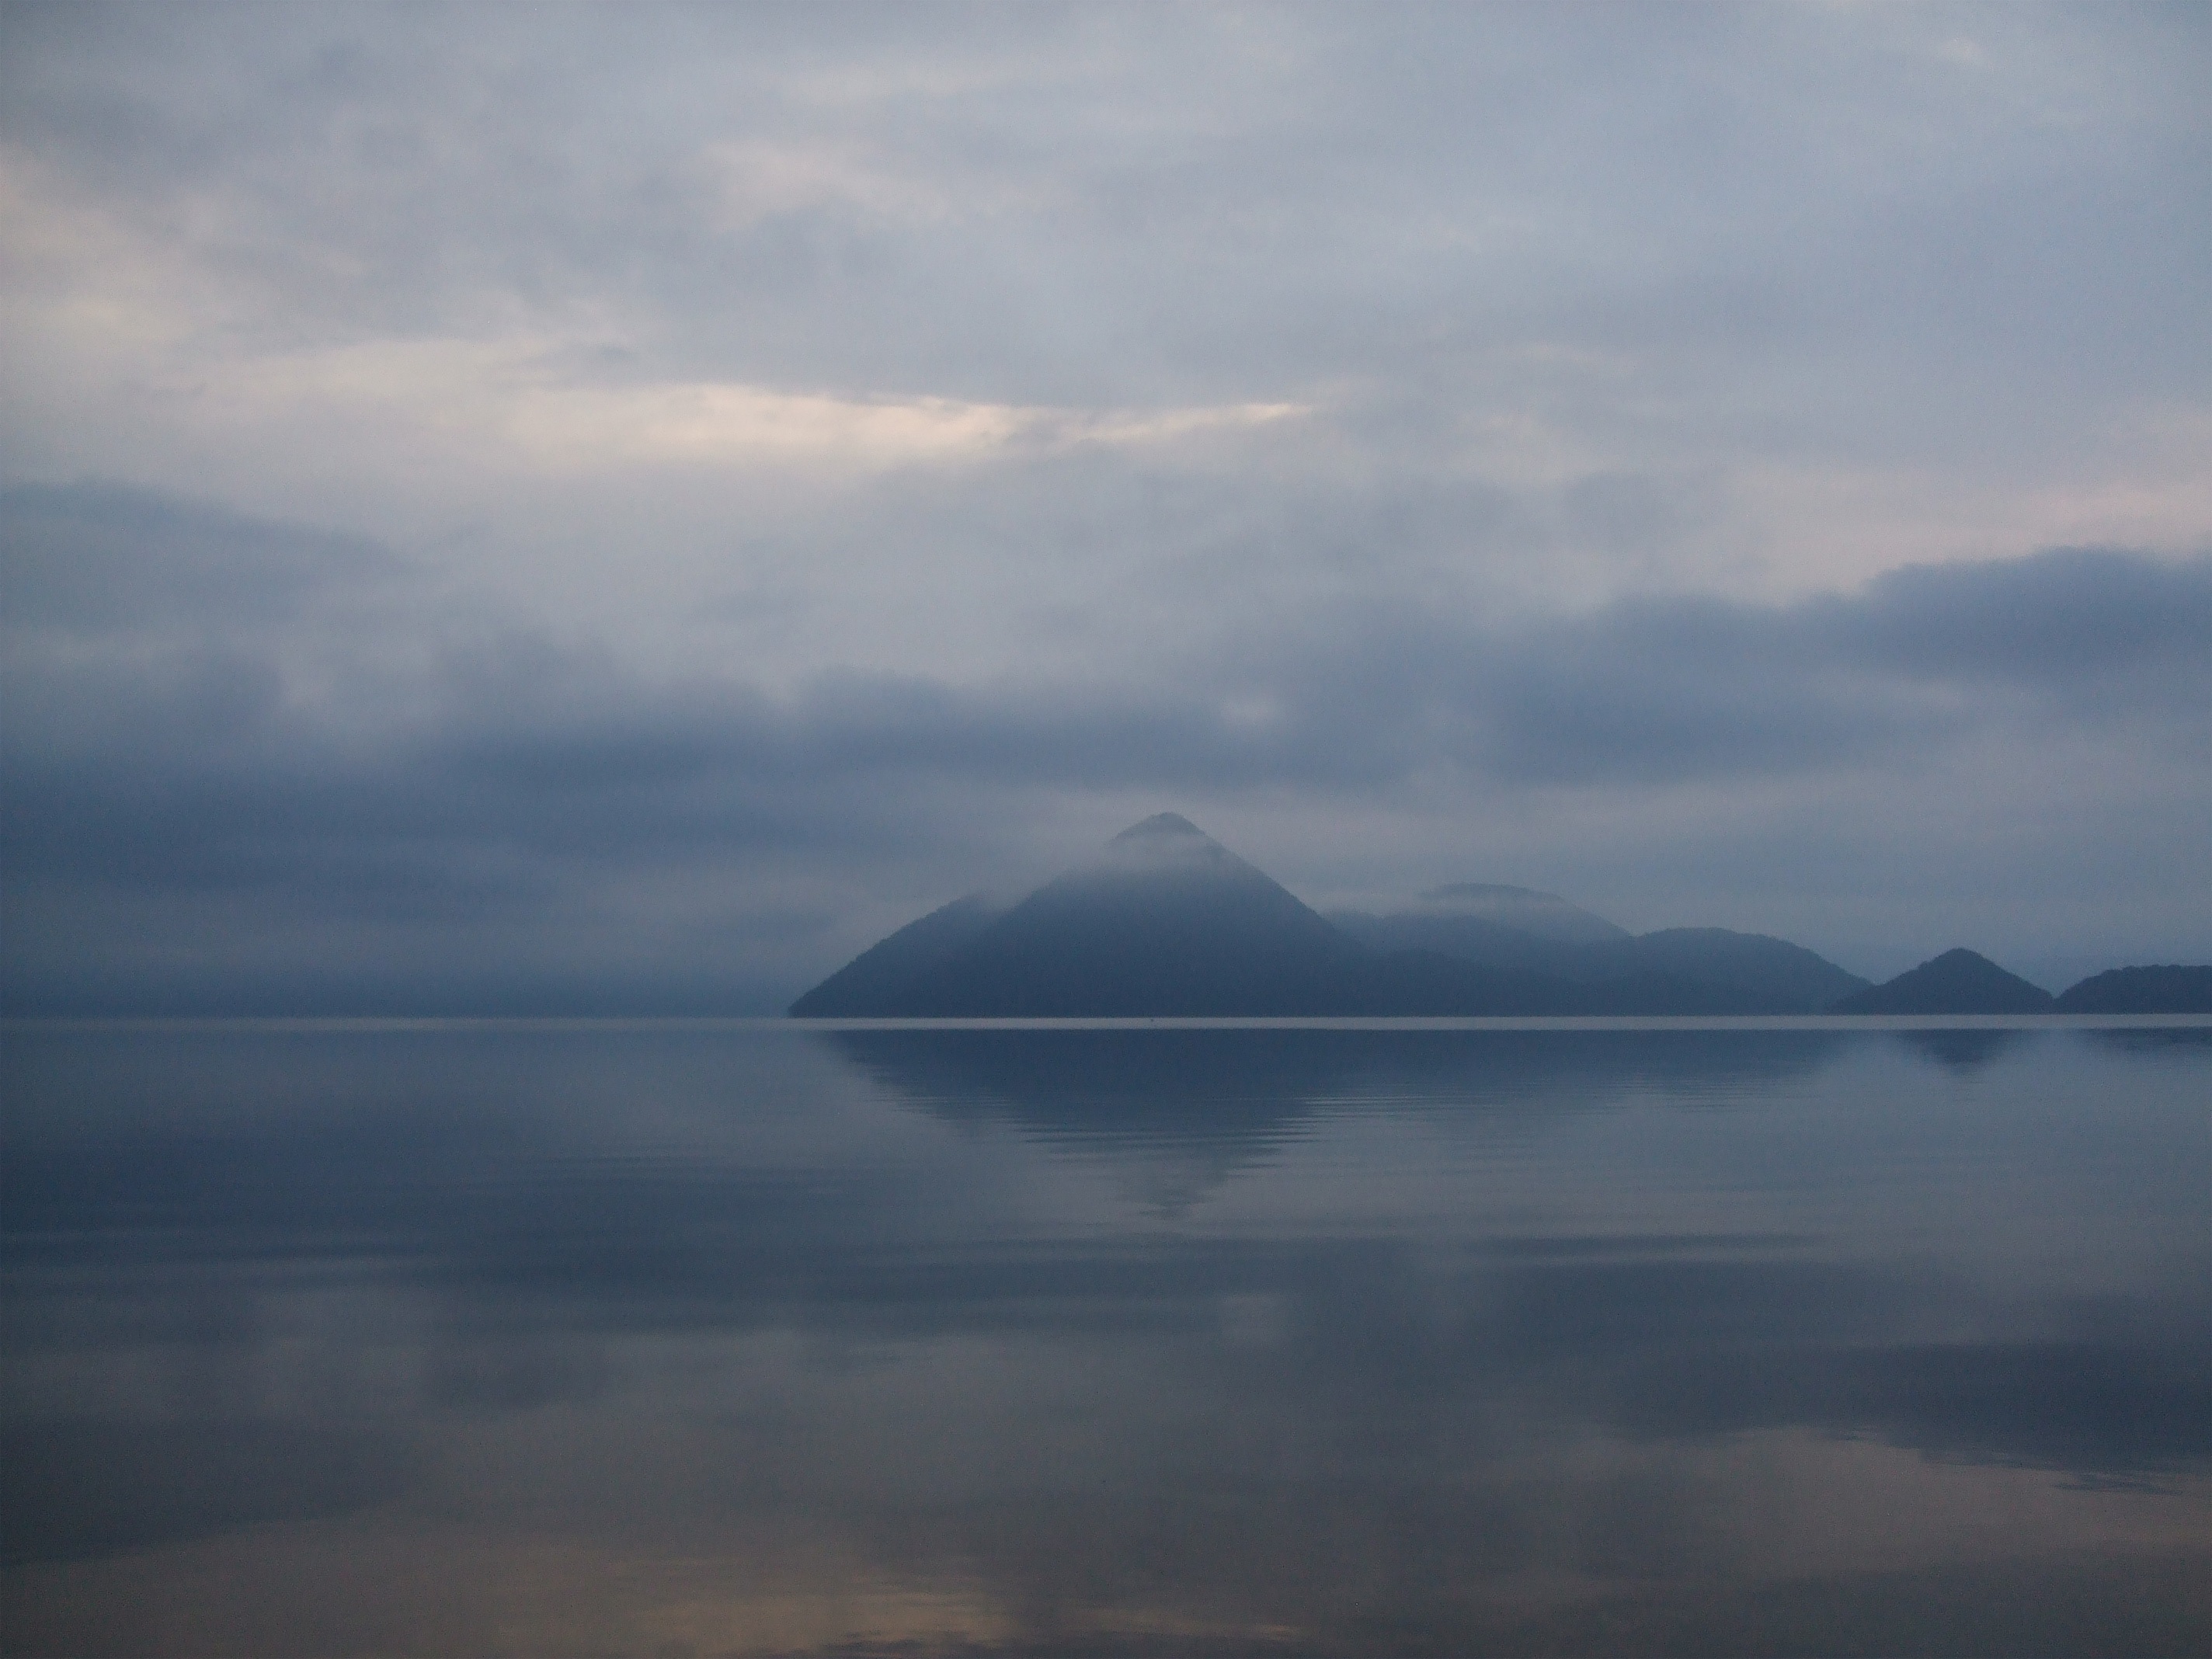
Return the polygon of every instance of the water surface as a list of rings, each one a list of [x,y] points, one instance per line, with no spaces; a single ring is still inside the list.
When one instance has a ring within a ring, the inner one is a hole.
[[[7,1343],[0,1376],[0,1643],[19,1653],[1465,1652],[2192,1653],[2211,1645],[2212,1034],[2201,1030],[784,1030],[714,1027],[208,1027],[10,1030],[1,1217]]]

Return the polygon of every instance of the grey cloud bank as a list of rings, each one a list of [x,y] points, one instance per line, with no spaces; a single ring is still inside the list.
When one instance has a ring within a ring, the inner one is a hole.
[[[14,1007],[770,1009],[890,927],[986,881],[1021,884],[1161,807],[1181,809],[1314,902],[1365,903],[1461,879],[1559,890],[1634,927],[1706,922],[1787,933],[1875,978],[1962,942],[2053,984],[2116,963],[2212,956],[2212,31],[2185,9],[1934,6],[1632,10],[896,7],[824,10],[9,8],[0,14],[1,538],[4,538],[6,998]]]
[[[2069,892],[2026,857],[1999,946],[2048,951],[2045,917],[2077,893],[2158,875],[2156,840],[2115,821],[2131,806],[2184,814],[2206,805],[2202,757],[2212,714],[2212,563],[2087,550],[1890,574],[1855,593],[1761,605],[1710,599],[1613,603],[1577,616],[1486,625],[1478,617],[1317,618],[1292,635],[1224,631],[1211,649],[1145,678],[951,682],[844,672],[779,693],[734,675],[665,680],[509,627],[455,635],[414,669],[363,633],[364,617],[409,636],[429,627],[388,593],[364,614],[362,587],[393,584],[393,560],[350,542],[109,487],[21,488],[0,497],[8,561],[10,994],[19,1003],[228,1006],[273,994],[319,1007],[526,1006],[755,1006],[838,951],[872,913],[861,895],[887,871],[903,892],[933,900],[1069,853],[1054,827],[1110,814],[1133,795],[1211,804],[1243,823],[1279,813],[1292,830],[1285,879],[1380,890],[1497,874],[1496,803],[1565,792],[1613,823],[1599,847],[1560,854],[1535,836],[1510,853],[1588,872],[1606,854],[1632,865],[1682,828],[1645,824],[1656,799],[1741,849],[1731,815],[1784,808],[1741,870],[1742,901],[1889,860],[1876,902],[1943,908],[1942,878],[1899,859],[1895,823],[1979,799],[1983,765],[2012,748],[2101,750],[2112,818],[2081,815],[2071,771],[2026,779],[2027,799],[1991,803],[1982,844],[1996,858],[2029,822],[2078,863]],[[1427,864],[1331,832],[1329,814],[1365,805],[1431,827]],[[2172,946],[2208,921],[2180,845],[2152,892]],[[1842,902],[1817,943],[1880,969],[1913,945],[1854,929]],[[101,556],[98,597],[54,574]],[[286,623],[285,649],[262,642],[274,614]]]

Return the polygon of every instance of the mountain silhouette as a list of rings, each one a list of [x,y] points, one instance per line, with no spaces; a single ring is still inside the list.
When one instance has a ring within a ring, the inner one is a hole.
[[[1869,982],[1804,947],[1775,937],[1717,928],[1672,928],[1644,934],[1611,946],[1592,947],[1589,954],[1600,962],[1619,962],[1623,970],[1661,971],[1741,992],[1760,1001],[1759,1012],[1807,1012],[1823,1011],[1842,997],[1869,988]]]
[[[2010,973],[1972,950],[1959,948],[1946,952],[1884,983],[1840,999],[1832,1012],[1847,1014],[1987,1014],[2050,1012],[2055,1001],[2049,993]]]
[[[1425,906],[1382,915],[1345,910],[1329,912],[1328,920],[1347,933],[1377,951],[1413,951],[1432,952],[1492,968],[1547,974],[1563,972],[1563,965],[1578,961],[1577,948],[1583,941],[1546,935],[1480,914],[1458,912]]]
[[[1623,1012],[1791,1013],[1824,1012],[1843,997],[1869,988],[1869,982],[1804,948],[1778,939],[1716,928],[1674,928],[1635,936],[1553,896],[1510,888],[1486,890],[1545,900],[1577,920],[1546,935],[1482,915],[1457,914],[1428,904],[1382,916],[1348,911],[1331,912],[1329,920],[1371,948],[1382,951],[1423,951],[1525,976],[1533,975],[1585,986],[1646,987],[1663,1005],[1621,1009]],[[1522,915],[1546,921],[1558,912],[1530,905]]]
[[[1160,813],[1118,835],[1094,862],[1064,873],[959,939],[974,911],[961,912],[917,936],[948,912],[939,911],[874,948],[900,947],[871,965],[872,951],[800,998],[791,1011],[799,1016],[1035,1017],[1324,1014],[1358,1009],[1363,1001],[1360,981],[1370,954],[1278,884],[1175,813]],[[915,963],[939,939],[958,942]]]
[[[1414,909],[1400,915],[1486,922],[1507,927],[1542,939],[1573,944],[1625,939],[1631,936],[1627,930],[1559,896],[1531,889],[1498,884],[1458,883],[1433,888],[1421,894]]]
[[[1824,1006],[1866,982],[1788,942],[1712,929],[1672,930],[1637,938],[1559,897],[1524,889],[1473,884],[1431,890],[1414,910],[1388,917],[1324,917],[1179,815],[1163,812],[1115,836],[1098,856],[1005,908],[971,895],[894,933],[801,996],[789,1012],[805,1018],[989,1018],[1193,1016],[1719,1014],[1799,1012]],[[1509,915],[1546,932],[1500,921]]]
[[[805,994],[789,1011],[795,1016],[860,1011],[876,1012],[896,1003],[916,978],[968,943],[1002,913],[979,895],[971,895],[946,904],[890,934]]]
[[[2117,968],[2087,977],[2061,994],[2055,1003],[2057,1012],[2070,1013],[2212,1013],[2212,965],[2154,965]]]

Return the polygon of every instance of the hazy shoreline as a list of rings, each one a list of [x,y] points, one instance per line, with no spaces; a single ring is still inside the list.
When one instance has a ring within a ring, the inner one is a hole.
[[[956,1018],[740,1016],[90,1016],[0,1018],[0,1031],[185,1030],[292,1031],[379,1030],[681,1030],[744,1031],[821,1031],[890,1030],[1829,1030],[2179,1029],[2212,1030],[2212,1013],[2112,1014],[1846,1015],[1820,1014],[1637,1016],[1254,1016]]]

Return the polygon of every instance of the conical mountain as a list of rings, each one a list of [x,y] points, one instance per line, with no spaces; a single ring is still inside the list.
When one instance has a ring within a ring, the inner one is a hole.
[[[972,911],[956,917],[941,911],[885,941],[801,998],[791,1010],[797,1016],[1030,1017],[1337,1013],[1361,1005],[1365,951],[1271,878],[1176,814],[1164,812],[1123,831],[1091,863],[1064,873],[961,939]]]
[[[1971,950],[1953,949],[1884,983],[1843,999],[1834,1005],[1833,1012],[1851,1014],[1965,1014],[2048,1012],[2054,1006],[2051,995]]]

